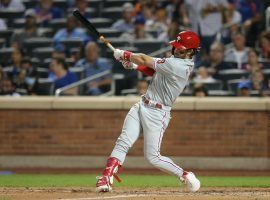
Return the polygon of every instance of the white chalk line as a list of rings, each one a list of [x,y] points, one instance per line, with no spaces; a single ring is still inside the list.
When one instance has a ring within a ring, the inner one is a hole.
[[[120,195],[112,196],[96,197],[82,198],[62,199],[60,200],[92,200],[107,199],[112,199],[127,198],[143,197],[147,197],[149,196],[153,197],[154,196],[152,195],[146,194],[141,194],[133,195],[135,194],[131,195],[133,194],[129,195]],[[153,195],[156,196],[159,196],[157,195]]]

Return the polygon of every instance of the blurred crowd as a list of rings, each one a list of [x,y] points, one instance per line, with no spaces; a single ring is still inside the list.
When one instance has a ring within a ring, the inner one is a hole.
[[[55,91],[83,79],[108,71],[105,75],[92,80],[80,86],[65,90],[61,95],[141,95],[147,90],[149,78],[135,71],[124,71],[118,62],[112,59],[112,54],[97,41],[97,37],[86,30],[72,15],[72,11],[76,8],[86,17],[97,24],[98,28],[113,42],[115,46],[131,50],[136,52],[149,53],[166,48],[169,41],[174,40],[179,31],[186,30],[192,30],[199,34],[201,39],[201,49],[195,60],[195,69],[188,86],[184,91],[183,96],[270,96],[270,31],[267,12],[270,2],[265,0],[139,0],[135,1],[111,0],[69,0],[65,1],[53,0],[0,0],[0,94],[16,96],[27,95],[54,95]],[[170,51],[162,51],[154,56],[171,56]],[[133,44],[139,41],[145,41],[144,45],[140,48]],[[157,48],[151,44],[162,44]]]

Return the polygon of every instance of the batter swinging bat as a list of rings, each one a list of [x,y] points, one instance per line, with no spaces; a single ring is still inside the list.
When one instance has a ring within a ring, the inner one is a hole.
[[[74,16],[86,27],[89,31],[93,33],[97,36],[98,36],[99,40],[100,40],[109,48],[113,51],[115,51],[115,48],[111,45],[109,41],[105,39],[103,35],[102,36],[89,20],[86,19],[78,10],[74,10],[73,13]]]

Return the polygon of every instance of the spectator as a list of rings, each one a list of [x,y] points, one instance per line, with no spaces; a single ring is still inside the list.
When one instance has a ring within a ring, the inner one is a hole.
[[[249,81],[242,81],[238,83],[238,96],[244,97],[248,97],[251,96],[250,93],[250,88],[251,90],[250,83]]]
[[[198,97],[204,97],[208,96],[208,92],[206,88],[202,85],[198,85],[194,86],[193,92],[193,96]]]
[[[253,47],[255,46],[255,42],[260,29],[260,24],[262,17],[262,4],[260,0],[233,0],[235,1],[237,10],[239,11],[242,17],[242,23],[244,26],[246,34],[247,32],[246,37],[248,46],[252,46]]]
[[[27,85],[27,89],[28,91],[32,89],[33,86],[38,75],[38,73],[32,63],[29,57],[24,57],[21,62],[21,70],[24,71],[24,81]]]
[[[70,15],[67,17],[66,28],[61,29],[58,31],[56,33],[53,38],[54,42],[56,48],[60,48],[64,49],[63,45],[61,44],[61,40],[66,39],[80,39],[85,43],[86,43],[90,40],[93,40],[85,33],[84,29],[80,28],[77,27],[76,20],[72,15]],[[65,50],[67,50],[66,48]]]
[[[84,72],[86,77],[92,76],[99,73],[103,72],[107,70],[111,70],[112,66],[109,63],[107,59],[99,57],[99,50],[97,44],[94,42],[90,42],[86,45],[85,50],[85,58],[80,59],[76,64],[75,67],[82,67],[84,68]],[[112,81],[111,75],[108,75],[101,78],[93,80],[87,85],[87,89],[86,93],[90,95],[99,95],[107,91]]]
[[[132,43],[136,40],[141,39],[147,39],[152,40],[153,38],[153,36],[145,32],[145,20],[143,16],[141,15],[137,15],[134,22],[134,31],[132,32],[127,33],[123,33],[120,37],[122,39],[131,43]]]
[[[87,0],[76,0],[75,2],[75,6],[80,12],[83,16],[87,18],[91,18],[90,14],[88,13],[87,12],[88,3]]]
[[[240,27],[242,18],[240,13],[236,10],[236,7],[234,3],[229,1],[228,7],[229,8],[225,10],[223,14],[223,25],[227,27],[228,28],[224,28],[221,32],[222,42],[223,44],[227,44],[231,43],[231,35],[232,35],[238,31]]]
[[[167,17],[165,9],[161,8],[159,8],[156,12],[154,25],[153,27],[155,31],[156,29],[157,33],[157,39],[159,40],[163,40],[168,41],[167,37],[165,39],[164,35],[164,33],[166,37],[168,32],[168,26]],[[163,34],[163,38],[162,36]]]
[[[262,71],[256,71],[252,73],[251,76],[251,81],[252,87],[251,85],[252,90],[254,90],[258,91],[259,95],[262,96],[263,96],[263,91],[266,90],[267,87],[264,84],[264,77]]]
[[[190,27],[190,21],[188,15],[188,13],[185,6],[184,1],[185,0],[178,0],[180,1],[176,1],[175,9],[173,13],[173,19],[171,20],[176,21],[180,24],[180,25],[186,27]]]
[[[259,63],[258,58],[258,54],[254,49],[250,49],[250,51],[248,53],[248,61],[246,65],[243,65],[243,69],[250,71],[252,73],[256,71],[261,71],[262,67],[263,67],[261,63]]]
[[[206,67],[202,66],[203,67],[199,67],[199,70],[198,68],[197,73],[194,79],[193,80],[194,83],[212,83],[216,81],[210,74],[209,76],[209,74]]]
[[[2,79],[3,80],[5,78],[5,74],[1,65],[0,66],[0,83]]]
[[[37,23],[35,11],[32,9],[27,9],[25,13],[25,26],[24,28],[21,32],[17,33],[16,32],[12,35],[11,42],[12,46],[19,49],[23,48],[23,42],[27,39],[31,38],[32,37],[37,37],[42,35],[37,31]]]
[[[1,0],[0,3],[0,11],[13,10],[20,11],[24,11],[25,9],[25,7],[21,1],[22,0]]]
[[[7,72],[8,77],[12,80],[13,83],[16,83],[18,79],[19,73],[20,75],[21,66],[21,62],[23,57],[23,53],[22,51],[18,49],[14,49],[11,56],[12,63],[10,67],[8,67]]]
[[[222,13],[227,7],[227,0],[187,0],[185,1],[189,15],[189,17],[191,24],[192,30],[198,33],[200,33],[201,37],[201,45],[206,52],[207,53],[209,52],[209,48],[212,43],[214,42],[216,35],[220,30],[222,26]]]
[[[7,30],[7,26],[4,20],[0,18],[0,31],[3,30]]]
[[[259,42],[260,44],[260,56],[261,58],[270,59],[270,32],[266,31],[265,31],[260,34]]]
[[[140,96],[144,95],[146,92],[148,88],[148,84],[149,85],[147,81],[148,80],[142,79],[140,80],[138,80],[136,88],[137,90],[137,94]]]
[[[112,26],[112,28],[116,29],[122,32],[127,32],[132,31],[134,27],[133,26],[133,18],[132,14],[134,10],[134,8],[132,4],[130,3],[126,3],[122,6],[123,14],[122,12],[123,19],[120,19],[115,22]]]
[[[11,79],[7,78],[5,78],[1,80],[0,85],[0,95],[9,96],[18,97],[21,95],[15,92],[16,88],[15,84],[13,83]]]
[[[35,10],[37,14],[37,19],[38,23],[39,23],[43,26],[48,26],[48,22],[53,19],[61,18],[62,16],[62,11],[58,8],[54,6],[53,5],[53,0],[40,0],[40,4],[39,5]]]
[[[213,78],[218,79],[220,78],[218,74],[219,71],[221,70],[228,69],[227,65],[225,64],[223,60],[224,56],[224,48],[223,44],[218,42],[215,42],[211,45],[210,50],[210,54],[208,59],[202,62],[202,65],[206,67],[209,73],[209,74],[213,76]]]
[[[54,82],[54,89],[56,90],[63,87],[78,81],[77,75],[73,73],[68,70],[68,66],[64,59],[60,58],[53,58],[50,66],[52,71],[56,77],[55,81]],[[78,88],[73,88],[68,90],[63,93],[65,95],[77,95],[78,93]]]
[[[248,55],[249,49],[245,44],[246,40],[245,39],[245,35],[239,32],[237,33],[236,33],[232,36],[233,46],[226,51],[225,54],[224,60],[228,62],[237,62],[237,66],[240,70],[242,68],[242,64],[247,62],[248,60]]]

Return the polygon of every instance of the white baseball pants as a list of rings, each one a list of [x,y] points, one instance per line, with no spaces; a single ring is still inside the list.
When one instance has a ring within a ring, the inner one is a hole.
[[[184,170],[174,163],[170,158],[166,157],[160,155],[160,148],[164,132],[169,123],[170,119],[170,112],[162,110],[163,109],[154,108],[144,104],[141,100],[133,106],[128,113],[126,117],[123,125],[122,132],[118,139],[117,138],[116,144],[110,156],[117,158],[123,165],[126,155],[137,139],[138,139],[140,132],[143,132],[144,136],[144,155],[147,161],[155,167],[159,168],[161,170],[174,175],[181,178]]]

